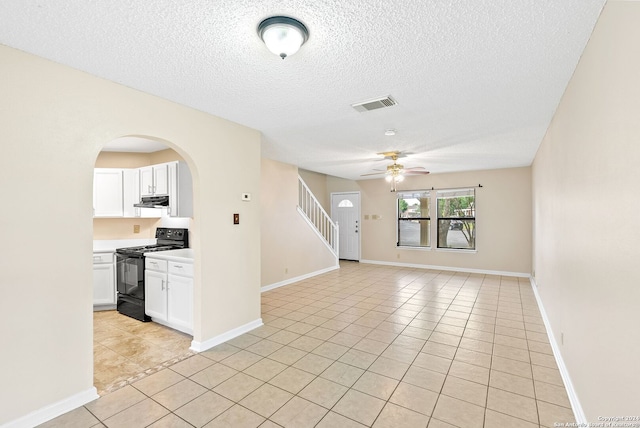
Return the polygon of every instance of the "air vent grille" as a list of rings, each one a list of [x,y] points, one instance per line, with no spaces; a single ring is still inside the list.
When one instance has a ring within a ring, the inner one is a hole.
[[[393,106],[397,105],[397,103],[390,95],[385,97],[375,99],[353,104],[352,105],[353,108],[358,111],[361,112],[369,111]]]

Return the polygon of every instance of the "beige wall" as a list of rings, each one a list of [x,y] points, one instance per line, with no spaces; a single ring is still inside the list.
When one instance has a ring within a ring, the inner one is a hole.
[[[298,168],[294,166],[267,159],[263,159],[261,163],[261,180],[262,192],[260,201],[262,209],[261,245],[262,286],[267,286],[336,266],[335,258],[298,212],[296,208],[298,204]]]
[[[139,218],[135,219],[127,218],[93,218],[93,239],[98,240],[121,239],[131,239],[154,238],[156,229],[161,223],[160,218]],[[150,153],[110,152],[104,151],[100,152],[96,160],[95,168],[134,168],[174,161],[185,161],[173,148]],[[134,225],[140,226],[140,233],[134,233]]]
[[[104,151],[100,152],[96,160],[95,167],[98,168],[136,168],[156,164],[174,161],[184,161],[181,155],[172,149],[167,149],[149,153],[119,152]]]
[[[167,150],[162,150],[150,153],[149,156],[150,161],[149,165],[153,165],[167,162],[178,161],[185,161],[179,153],[172,149],[165,149]]]
[[[459,252],[432,250],[402,249],[397,248],[396,193],[390,192],[389,184],[382,179],[352,181],[333,177],[327,177],[327,192],[361,191],[361,259],[379,262],[424,265],[491,271],[528,275],[531,269],[531,169],[527,168],[491,170],[421,176],[410,176],[399,186],[399,190],[412,190],[472,186],[482,184],[482,188],[476,189],[477,207],[477,252]],[[373,220],[374,214],[380,218]]]
[[[351,180],[341,178],[332,176],[327,176],[327,191],[330,195],[330,193],[341,192],[346,192],[359,191],[360,189],[358,182]],[[330,196],[328,196],[329,204],[330,206]]]
[[[93,240],[134,239],[146,239],[155,238],[155,234],[156,228],[160,226],[161,219],[157,218],[93,218]],[[140,226],[140,233],[134,233],[134,226]]]
[[[640,254],[635,214],[640,211],[637,185],[640,181],[638,162],[640,158],[640,55],[640,2],[608,2],[570,83],[567,88],[533,164],[534,226],[534,266],[537,286],[557,341],[563,334],[564,344],[559,347],[580,401],[589,421],[598,423],[597,416],[638,415],[640,407],[639,330],[640,274],[637,267]]]
[[[97,168],[136,168],[146,166],[151,164],[150,153],[113,152],[101,151],[96,159],[95,166]]]
[[[254,242],[260,231],[260,132],[71,69],[0,45],[0,113],[3,123],[0,136],[4,156],[0,160],[0,185],[5,206],[0,219],[4,226],[3,241],[11,243],[11,249],[4,245],[0,259],[2,298],[0,302],[0,342],[5,350],[0,367],[0,425],[76,395],[90,393],[93,384],[92,301],[92,174],[100,148],[109,141],[127,135],[150,136],[165,141],[187,161],[194,179],[194,224],[192,233],[195,256],[195,341],[203,341],[258,319],[260,315],[260,248]],[[256,202],[245,203],[239,198],[242,192],[253,193]],[[241,213],[242,225],[232,225],[233,212]],[[232,166],[244,164],[246,168],[241,175]],[[50,231],[63,231],[63,239]],[[219,156],[220,147],[224,147],[225,158]]]

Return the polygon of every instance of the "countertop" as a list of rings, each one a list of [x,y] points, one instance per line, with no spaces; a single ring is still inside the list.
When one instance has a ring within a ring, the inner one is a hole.
[[[160,251],[146,254],[146,258],[147,257],[164,260],[182,262],[189,263],[193,263],[194,254],[193,249],[189,248],[184,249],[180,249],[164,251]]]

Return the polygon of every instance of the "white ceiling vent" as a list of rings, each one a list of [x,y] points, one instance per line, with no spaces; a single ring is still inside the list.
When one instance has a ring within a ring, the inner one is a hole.
[[[382,108],[390,107],[398,104],[391,96],[386,96],[386,97],[374,99],[358,103],[352,104],[353,108],[360,112],[364,112]]]

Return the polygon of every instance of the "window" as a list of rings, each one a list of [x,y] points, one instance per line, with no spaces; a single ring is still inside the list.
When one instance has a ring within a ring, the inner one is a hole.
[[[475,208],[475,189],[463,189],[461,190],[444,190],[436,192],[438,217],[437,222],[438,248],[467,249],[474,250],[476,245]]]
[[[345,199],[341,201],[340,202],[338,205],[339,208],[350,208],[354,206],[352,202],[350,200],[346,199]]]
[[[470,250],[476,250],[475,193],[475,188],[468,189],[455,189],[406,191],[397,193],[397,247],[407,247]],[[431,236],[436,237],[434,244],[431,240]],[[431,219],[432,213],[435,213],[433,223]]]
[[[423,247],[427,247],[431,246],[430,239],[430,192],[426,191],[420,191],[418,192],[400,192],[397,194],[398,230],[398,246]]]

